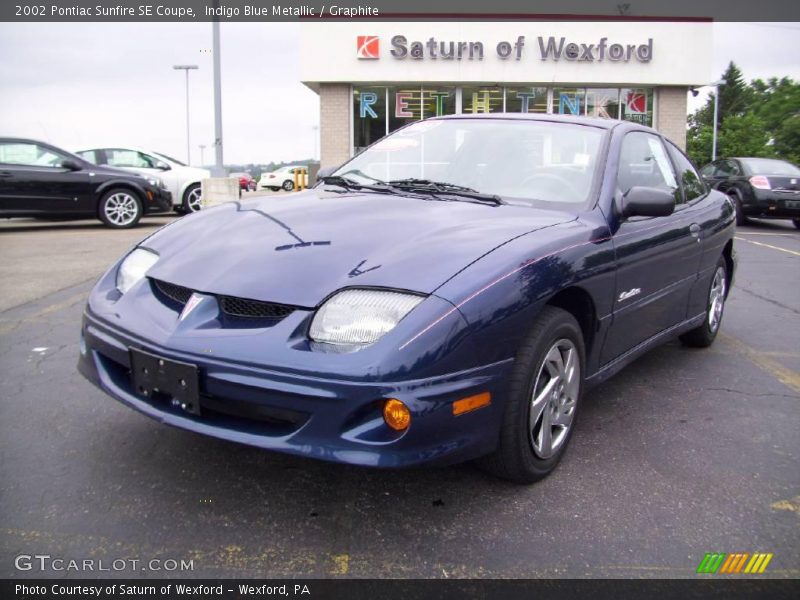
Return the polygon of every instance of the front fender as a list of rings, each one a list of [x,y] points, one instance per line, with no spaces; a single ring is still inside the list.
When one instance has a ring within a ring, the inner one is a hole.
[[[614,252],[607,226],[598,210],[587,218],[536,231],[513,240],[485,256],[439,288],[435,293],[454,304],[467,323],[467,334],[472,340],[477,353],[475,359],[478,364],[488,364],[512,358],[542,307],[559,291],[576,286],[587,292],[592,299],[599,323],[611,314],[615,286]]]

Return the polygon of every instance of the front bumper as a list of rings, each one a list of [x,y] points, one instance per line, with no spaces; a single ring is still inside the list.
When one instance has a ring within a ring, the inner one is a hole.
[[[746,204],[743,208],[745,215],[760,218],[800,219],[800,191],[760,190],[755,190],[754,201]]]
[[[398,382],[341,380],[242,364],[217,356],[204,356],[163,347],[114,327],[91,313],[87,307],[82,326],[82,349],[77,368],[87,379],[119,401],[162,423],[214,437],[267,449],[337,462],[376,467],[404,467],[422,464],[450,464],[469,460],[491,452],[497,445],[511,360],[441,376]],[[138,394],[131,382],[130,348],[140,349],[170,360],[196,364],[200,373],[201,415],[190,414],[165,398],[156,399]],[[382,406],[385,398],[399,398],[411,409],[412,425],[404,433],[391,430],[382,419]],[[452,405],[455,400],[487,391],[491,393],[492,402],[489,406],[458,416],[453,416]]]
[[[146,214],[170,211],[172,208],[172,195],[170,191],[162,188],[154,188],[146,190],[146,195],[144,211]]]

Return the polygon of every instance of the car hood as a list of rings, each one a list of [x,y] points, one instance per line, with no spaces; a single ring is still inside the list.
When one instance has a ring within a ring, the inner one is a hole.
[[[201,291],[306,307],[316,306],[334,292],[345,287],[382,287],[431,293],[465,267],[515,237],[576,218],[574,214],[508,205],[497,206],[463,201],[443,201],[385,194],[336,194],[312,189],[304,193],[230,203],[191,215],[164,228],[142,244],[160,254],[160,259],[147,276]]]

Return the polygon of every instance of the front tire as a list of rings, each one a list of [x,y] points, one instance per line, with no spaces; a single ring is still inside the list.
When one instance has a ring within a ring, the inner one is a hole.
[[[98,205],[98,215],[101,221],[109,227],[117,229],[125,229],[133,227],[138,223],[143,214],[143,209],[141,201],[135,193],[127,189],[119,189],[113,189],[104,194]]]
[[[703,348],[708,347],[714,342],[720,327],[724,310],[724,306],[728,291],[728,277],[726,261],[720,256],[715,270],[709,290],[707,304],[706,317],[701,325],[680,336],[681,342],[687,346]]]
[[[795,228],[800,229],[800,219],[793,219],[792,221]]]
[[[202,189],[200,184],[194,184],[189,186],[184,193],[182,204],[183,213],[191,213],[196,212],[202,209]]]
[[[294,187],[294,183],[290,180],[285,180],[282,186],[282,187],[285,191],[289,192],[293,191]]]
[[[579,325],[573,316],[560,308],[545,306],[517,353],[509,385],[509,392],[498,447],[494,453],[479,460],[478,465],[492,474],[522,484],[532,483],[546,476],[553,471],[563,456],[573,431],[584,385],[585,350],[583,336]]]

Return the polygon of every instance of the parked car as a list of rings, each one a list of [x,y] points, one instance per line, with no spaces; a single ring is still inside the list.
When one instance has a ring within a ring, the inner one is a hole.
[[[273,450],[344,463],[382,467],[453,463],[473,459],[495,474],[519,482],[531,482],[550,473],[565,453],[585,391],[608,378],[651,348],[678,335],[687,346],[710,346],[718,333],[735,266],[733,205],[724,194],[708,189],[684,153],[655,130],[630,122],[551,115],[453,115],[413,123],[387,136],[287,203],[270,196],[221,205],[161,229],[123,257],[93,288],[84,314],[79,369],[84,376],[117,400],[161,422],[203,434]]]
[[[240,191],[255,191],[257,186],[254,178],[249,173],[239,172],[234,173],[230,173],[229,177],[233,178],[237,178],[239,181]]]
[[[0,138],[0,217],[40,217],[76,218],[97,217],[111,228],[127,228],[135,226],[144,214],[168,210],[171,206],[171,194],[157,179],[112,168],[97,166],[71,153],[47,143],[34,140],[17,138]]]
[[[734,202],[736,209],[736,220],[738,225],[744,224],[749,217],[776,219],[791,219],[795,227],[800,228],[800,172],[800,168],[784,160],[748,157],[734,157],[715,161],[703,167],[701,172],[705,180],[715,188],[729,195]]]
[[[78,154],[92,163],[125,169],[161,179],[172,194],[173,206],[178,213],[196,212],[202,208],[201,181],[211,176],[210,171],[200,168],[190,167],[176,159],[162,153],[129,147],[109,147],[80,150]]]
[[[268,189],[275,191],[282,189],[286,191],[292,191],[295,186],[295,171],[302,168],[307,174],[307,167],[299,165],[289,165],[280,168],[275,171],[268,173],[263,173],[260,178],[258,185],[260,189]]]

